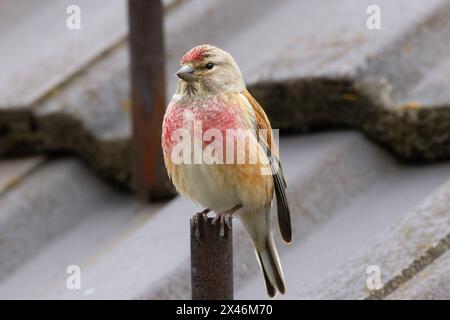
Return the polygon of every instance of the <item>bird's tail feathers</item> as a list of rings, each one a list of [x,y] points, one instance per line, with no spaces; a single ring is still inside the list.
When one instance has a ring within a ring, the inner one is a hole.
[[[245,212],[239,215],[240,219],[250,236],[254,245],[256,254],[263,273],[268,295],[272,298],[278,292],[285,294],[285,282],[279,258],[272,235],[270,219],[270,208],[263,208],[264,212],[246,213]]]
[[[277,251],[275,246],[271,235],[267,237],[264,248],[260,251],[256,251],[258,259],[260,263],[262,271],[264,275],[265,282],[268,295],[272,297],[276,294],[276,290],[283,294],[285,293],[285,282],[282,270]]]

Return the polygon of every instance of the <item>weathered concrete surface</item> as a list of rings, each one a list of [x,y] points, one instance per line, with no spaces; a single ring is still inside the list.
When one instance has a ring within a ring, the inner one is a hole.
[[[445,88],[449,65],[446,54],[450,48],[450,3],[444,0],[418,1],[413,5],[408,1],[378,1],[382,12],[382,31],[369,31],[365,25],[367,1],[348,1],[344,3],[320,1],[308,4],[293,0],[275,1],[207,1],[191,0],[174,3],[166,16],[167,74],[167,97],[172,94],[176,80],[173,74],[177,67],[179,57],[194,44],[209,42],[216,44],[232,52],[239,64],[252,91],[265,107],[275,127],[285,132],[304,132],[312,130],[349,127],[362,130],[373,140],[386,147],[402,160],[417,161],[447,159],[450,154],[450,101],[444,92],[434,98],[433,91],[448,92]],[[64,152],[75,153],[102,176],[124,187],[129,187],[130,182],[128,141],[130,129],[126,110],[129,106],[128,91],[128,58],[125,43],[120,41],[79,71],[67,77],[65,82],[33,101],[18,108],[13,105],[2,106],[0,113],[0,155]],[[117,15],[118,4],[110,15],[110,19]],[[122,29],[118,27],[110,34],[119,34]],[[301,21],[300,28],[291,28]],[[113,24],[122,25],[120,19]]]
[[[102,52],[125,35],[126,31],[125,15],[126,3],[121,0],[103,0],[97,1],[81,0],[76,2],[65,0],[53,0],[42,2],[31,1],[20,2],[8,0],[1,0],[0,9],[3,13],[0,23],[0,46],[2,50],[0,85],[0,109],[12,106],[28,106],[51,90]],[[72,4],[78,5],[81,10],[81,30],[69,30],[66,26],[66,21],[69,15],[65,10]],[[41,45],[44,40],[46,45]]]
[[[44,161],[43,157],[37,156],[38,157],[23,158],[19,158],[4,160],[0,160],[0,196],[15,186],[30,173],[41,165]]]
[[[0,0],[0,9],[3,13],[0,23],[0,46],[2,50],[2,58],[0,62],[0,108],[28,106],[48,94],[74,74],[87,65],[94,59],[119,42],[123,42],[127,32],[127,9],[125,0],[100,0],[96,1],[80,0],[75,2],[67,0],[48,0],[44,2],[28,1]],[[71,30],[66,25],[66,21],[72,13],[66,11],[72,5],[77,5],[81,11],[81,28]],[[163,0],[167,9],[184,0]],[[45,39],[45,45],[41,44]]]
[[[433,263],[425,269],[416,275],[409,281],[400,286],[395,292],[385,298],[387,299],[402,300],[408,299],[421,300],[432,300],[436,299],[443,300],[450,300],[450,251],[447,251]]]
[[[420,199],[425,195],[432,192],[419,206],[402,215],[398,215],[384,220],[387,225],[387,229],[377,231],[369,220],[362,219],[359,223],[368,223],[365,233],[374,230],[371,234],[371,241],[353,252],[348,251],[343,260],[339,261],[328,260],[333,267],[323,274],[322,280],[312,286],[301,286],[300,278],[305,276],[301,273],[295,273],[293,290],[297,290],[297,298],[312,299],[347,299],[384,298],[421,271],[448,250],[448,244],[438,244],[448,237],[450,223],[449,202],[450,182],[448,181],[435,191],[428,189],[439,181],[439,177],[435,176],[435,182],[427,181],[431,184],[426,185],[426,180],[431,178],[429,174],[427,178],[423,177],[411,185],[417,192],[422,179],[422,194],[415,194],[410,190],[403,190],[403,195],[397,194],[397,204],[390,198],[383,196],[379,197],[380,204],[376,204],[373,208],[366,208],[365,211],[370,217],[385,214],[397,214],[404,211],[398,204],[414,206],[414,199]],[[367,277],[366,268],[371,265],[376,265],[380,267],[383,289],[375,292],[367,289],[366,283]],[[328,247],[330,242],[315,234],[324,246]],[[348,225],[343,229],[346,234],[343,238],[348,240],[349,230]],[[362,225],[353,225],[359,233],[365,229]],[[330,237],[336,237],[340,234],[334,231]],[[448,179],[447,175],[442,177],[440,181]],[[397,183],[401,183],[402,179],[396,179]],[[392,184],[390,190],[397,189]],[[298,261],[302,261],[301,257],[296,257]],[[361,236],[354,240],[361,241]],[[398,188],[406,188],[400,184]],[[345,246],[346,251],[350,247]],[[436,175],[440,174],[438,169]],[[434,249],[436,245],[438,250]]]
[[[124,214],[128,211],[136,210],[139,206],[130,200],[126,201],[123,196],[114,194],[107,186],[103,185],[96,179],[85,172],[81,165],[74,160],[68,161],[56,161],[42,166],[33,172],[13,189],[1,196],[0,207],[0,263],[0,281],[30,258],[46,245],[65,232],[69,230],[83,219],[99,213],[99,207],[105,212],[117,210],[121,206]]]

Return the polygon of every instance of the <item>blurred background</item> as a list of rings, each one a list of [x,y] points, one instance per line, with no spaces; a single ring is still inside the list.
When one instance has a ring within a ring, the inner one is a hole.
[[[375,0],[310,0],[172,0],[148,1],[147,9],[128,13],[128,2],[123,0],[19,0],[0,0],[0,299],[190,299],[189,218],[200,208],[175,195],[161,167],[159,140],[146,140],[140,133],[159,134],[161,112],[175,90],[178,61],[187,50],[204,42],[218,46],[233,54],[252,93],[269,115],[273,127],[280,130],[281,158],[286,177],[294,233],[292,246],[278,245],[288,288],[284,299],[450,299],[450,0]],[[234,227],[234,267],[235,299],[266,299],[263,281],[246,233],[238,222]],[[152,105],[149,98],[166,96]],[[156,17],[162,17],[162,32]],[[137,29],[129,35],[129,25]]]

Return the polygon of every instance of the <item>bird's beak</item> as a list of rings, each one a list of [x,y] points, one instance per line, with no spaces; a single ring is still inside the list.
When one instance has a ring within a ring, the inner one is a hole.
[[[185,65],[179,69],[176,74],[179,78],[187,81],[187,80],[191,79],[193,73],[195,69],[190,65]]]

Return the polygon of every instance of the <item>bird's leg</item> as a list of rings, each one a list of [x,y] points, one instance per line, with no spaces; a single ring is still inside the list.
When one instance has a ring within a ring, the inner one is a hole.
[[[204,209],[204,210],[193,215],[192,220],[192,227],[195,233],[197,240],[200,240],[200,232],[199,227],[200,219],[207,220],[207,215],[211,210],[208,208]]]
[[[225,225],[230,231],[231,229],[231,221],[233,217],[233,213],[235,212],[243,206],[239,204],[232,208],[231,209],[216,213],[216,217],[212,220],[212,224],[217,224],[215,223],[220,222],[220,237],[224,238],[225,234]]]

